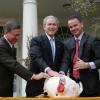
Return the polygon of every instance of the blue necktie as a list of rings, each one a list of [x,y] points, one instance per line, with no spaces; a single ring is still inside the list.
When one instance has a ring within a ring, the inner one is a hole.
[[[50,41],[52,52],[53,61],[54,61],[55,55],[55,50],[54,39],[52,38],[51,37]]]

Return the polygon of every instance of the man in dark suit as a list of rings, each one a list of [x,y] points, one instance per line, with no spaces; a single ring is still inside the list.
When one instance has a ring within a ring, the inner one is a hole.
[[[28,81],[31,80],[39,80],[39,79],[48,77],[49,76],[45,73],[40,73],[37,75],[36,75],[24,68],[21,64],[16,61],[16,52],[14,47],[12,46],[18,41],[19,37],[19,36],[21,32],[21,28],[19,23],[14,20],[10,20],[12,21],[8,21],[4,26],[4,36],[0,38],[0,97],[12,97],[13,95],[13,85],[14,73],[17,74],[21,77]]]
[[[31,62],[30,71],[31,71],[37,74],[38,73],[40,73],[42,71],[46,72],[49,76],[59,76],[59,70],[61,73],[60,68],[61,62],[63,54],[63,49],[64,51],[63,45],[55,35],[58,29],[58,19],[56,17],[52,16],[48,16],[44,18],[43,22],[43,26],[45,33],[39,36],[33,38],[31,42],[30,51]],[[43,89],[44,79],[42,79],[38,81],[29,81],[27,82],[26,91],[27,97],[33,97],[38,95],[42,93],[43,93]],[[53,39],[52,45],[51,43],[51,39]]]
[[[65,50],[64,57],[62,65],[63,67],[61,68],[64,68],[61,70],[66,71],[65,70],[68,71],[69,70],[70,77],[76,80],[77,81],[81,81],[83,85],[83,91],[81,95],[79,96],[98,96],[100,92],[100,88],[99,75],[98,68],[100,68],[100,40],[97,38],[89,35],[84,32],[83,27],[84,27],[83,22],[81,18],[77,16],[71,16],[68,20],[68,26],[70,30],[74,35],[73,37],[68,39],[68,40],[65,41]],[[75,42],[76,38],[78,38],[79,44],[79,51],[78,49],[79,56],[77,60],[75,65],[74,66],[73,61],[75,53]],[[75,79],[73,73],[76,69],[79,73],[79,75],[78,79]],[[64,70],[63,69],[64,69],[66,69]]]

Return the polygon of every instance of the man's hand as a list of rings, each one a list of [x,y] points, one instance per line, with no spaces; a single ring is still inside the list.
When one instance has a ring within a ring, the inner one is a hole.
[[[75,65],[74,64],[75,70],[80,69],[85,69],[90,68],[90,65],[86,62],[85,62],[79,58],[78,59]]]
[[[43,78],[47,78],[51,77],[47,74],[42,72],[38,74],[33,74],[33,77],[32,75],[31,80],[39,80]]]
[[[53,76],[59,76],[59,73],[50,69],[48,69],[47,72],[48,75],[52,77]]]

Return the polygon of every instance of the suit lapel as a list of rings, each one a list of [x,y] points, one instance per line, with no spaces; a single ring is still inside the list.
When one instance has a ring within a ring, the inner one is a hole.
[[[16,49],[14,47],[12,51],[12,49],[8,42],[6,41],[4,37],[2,39],[5,44],[5,45],[7,48],[9,53],[12,57],[16,58]]]
[[[73,36],[70,41],[70,50],[71,54],[71,58],[72,60],[75,54],[75,38]]]
[[[54,64],[58,58],[57,58],[60,53],[62,48],[61,42],[56,36],[55,39],[55,55]],[[57,60],[57,62],[58,62],[58,61]]]
[[[57,58],[58,52],[60,51],[57,51],[61,49],[59,49],[60,47],[60,45],[56,37],[55,38],[55,56],[54,63]]]
[[[2,37],[2,40],[5,44],[7,48],[11,51],[11,48],[9,44],[5,39],[6,38]]]
[[[43,35],[44,46],[48,49],[46,51],[48,55],[49,58],[50,56],[50,60],[53,62],[52,56],[52,52],[49,40],[46,35],[47,34]]]
[[[79,57],[81,57],[83,52],[83,48],[85,43],[87,40],[87,35],[84,33],[80,42],[79,51]]]

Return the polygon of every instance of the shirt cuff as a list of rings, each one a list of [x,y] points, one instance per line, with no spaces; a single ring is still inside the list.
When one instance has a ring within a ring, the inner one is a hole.
[[[65,75],[66,74],[62,71],[59,71],[59,74]]]
[[[89,62],[89,64],[91,68],[92,69],[96,69],[96,64],[95,66],[94,62]]]
[[[47,70],[52,69],[50,67],[46,67],[44,71],[45,72],[47,72]]]
[[[34,78],[36,74],[33,74],[31,78],[32,81],[33,79]]]

